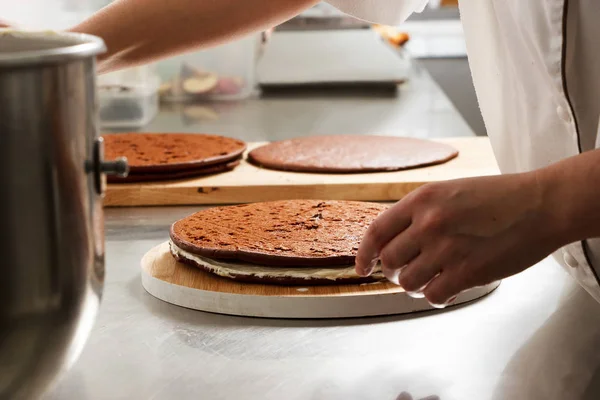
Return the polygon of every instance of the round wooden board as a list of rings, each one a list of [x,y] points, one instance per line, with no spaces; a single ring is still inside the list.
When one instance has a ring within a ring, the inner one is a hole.
[[[409,296],[399,287],[388,282],[381,282],[368,284],[317,286],[283,286],[242,283],[216,276],[178,262],[170,254],[168,241],[153,248],[142,258],[141,265],[142,284],[146,291],[155,297],[166,302],[191,309],[230,315],[270,318],[314,319],[331,318],[345,318],[405,314],[433,309],[425,299],[414,299]],[[465,303],[483,297],[499,287],[500,281],[492,284],[465,292],[460,295],[454,305]]]

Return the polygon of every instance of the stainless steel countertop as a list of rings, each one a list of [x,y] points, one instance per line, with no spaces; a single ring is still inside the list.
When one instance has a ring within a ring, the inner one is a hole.
[[[491,295],[472,304],[451,310],[409,316],[329,321],[264,320],[216,315],[184,309],[164,303],[146,293],[140,283],[139,260],[147,250],[168,238],[168,226],[174,220],[193,212],[196,208],[107,209],[107,264],[106,287],[100,313],[91,337],[79,362],[47,399],[320,399],[353,399],[392,400],[405,390],[417,399],[436,394],[441,400],[486,399],[597,399],[600,394],[600,307],[553,262],[548,259],[522,274],[507,280]]]
[[[332,91],[294,93],[260,96],[256,95],[244,101],[185,105],[179,104],[163,105],[161,111],[151,123],[141,130],[149,132],[177,131],[182,132],[207,132],[238,137],[248,141],[270,141],[314,134],[378,134],[428,138],[471,136],[475,135],[452,103],[424,69],[414,62],[414,68],[409,69],[407,82],[401,85],[397,93],[392,95],[374,91],[356,91],[343,93]]]
[[[552,261],[546,260],[522,274],[504,281],[500,288],[482,300],[450,310],[396,317],[325,321],[264,320],[216,315],[175,307],[149,296],[140,285],[139,261],[145,252],[168,238],[168,227],[173,221],[196,211],[197,207],[106,209],[106,232],[107,272],[103,301],[93,332],[80,360],[45,399],[249,399],[324,400],[335,399],[393,400],[404,391],[416,399],[471,400],[598,399],[600,388],[600,307]],[[218,121],[182,126],[176,112],[163,111],[150,127],[155,130],[197,130],[233,132],[249,140],[279,139],[310,131],[325,133],[346,131],[367,133],[372,125],[391,133],[433,137],[471,135],[466,125],[433,84],[424,83],[420,92],[416,80],[396,99],[284,99],[254,100],[233,107]]]

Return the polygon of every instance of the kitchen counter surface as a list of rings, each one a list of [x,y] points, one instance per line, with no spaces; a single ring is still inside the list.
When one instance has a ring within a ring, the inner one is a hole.
[[[106,209],[106,281],[102,305],[91,336],[77,364],[44,399],[124,399],[172,399],[319,400],[338,399],[393,400],[405,392],[417,399],[466,400],[596,399],[600,397],[600,307],[553,262],[547,260],[520,275],[504,281],[496,291],[484,299],[459,308],[407,316],[324,321],[265,320],[216,315],[179,308],[156,299],[145,292],[140,283],[140,258],[152,247],[168,239],[168,226],[175,220],[197,211],[197,207]],[[373,131],[419,137],[472,136],[472,132],[427,74],[418,74],[395,98],[364,97],[298,97],[258,99],[221,108],[219,119],[186,122],[181,110],[163,110],[148,129],[155,131],[205,131],[234,134],[252,141],[280,139],[309,132],[328,133],[368,133]]]
[[[272,141],[313,134],[378,134],[428,138],[474,136],[473,132],[449,99],[423,68],[416,62],[407,72],[408,79],[395,94],[378,90],[328,91],[312,91],[279,93],[262,96],[256,95],[245,101],[185,105],[181,104],[163,104],[161,110],[154,120],[142,130],[150,132],[176,131],[183,132],[205,132],[235,136],[248,141]]]
[[[72,370],[46,399],[237,399],[258,400],[343,399],[394,400],[404,391],[416,399],[473,400],[597,399],[600,394],[598,379],[600,375],[600,307],[553,262],[547,260],[518,276],[505,280],[497,290],[484,299],[459,308],[400,317],[321,321],[264,320],[216,315],[184,309],[164,303],[146,293],[140,283],[139,261],[145,252],[168,238],[168,228],[171,222],[196,210],[196,208],[166,208],[107,209],[107,271],[105,292],[99,316],[90,339],[80,359]]]

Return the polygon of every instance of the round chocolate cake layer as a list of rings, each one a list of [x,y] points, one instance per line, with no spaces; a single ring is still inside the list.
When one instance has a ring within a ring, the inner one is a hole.
[[[280,266],[303,267],[353,265],[360,241],[370,224],[387,206],[374,203],[343,201],[288,200],[234,206],[216,207],[201,211],[174,223],[171,228],[170,236],[174,244],[183,250],[204,257],[217,260],[236,260],[266,266]]]
[[[119,157],[126,157],[130,168],[130,172],[159,172],[178,171],[225,163],[239,158],[246,149],[246,144],[242,141],[222,136],[203,134],[161,133],[121,133],[104,135],[105,147],[105,160],[113,160]]]
[[[128,183],[151,182],[172,180],[185,179],[216,174],[233,170],[236,167],[242,162],[239,160],[233,161],[221,164],[215,164],[195,169],[159,173],[161,172],[141,172],[130,174],[126,177],[120,177],[112,175],[107,175],[107,183],[120,183],[124,184]]]
[[[432,141],[410,138],[383,136],[359,135],[335,135],[333,136],[312,136],[270,143],[251,151],[248,156],[249,161],[257,165],[271,169],[302,172],[325,173],[356,173],[394,171],[427,166],[443,163],[457,157],[459,151],[446,144]]]

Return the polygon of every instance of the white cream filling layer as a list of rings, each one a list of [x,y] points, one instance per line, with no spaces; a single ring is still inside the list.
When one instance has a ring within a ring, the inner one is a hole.
[[[171,241],[169,241],[170,248],[172,253],[181,258],[195,262],[211,271],[213,273],[223,277],[232,278],[241,276],[261,278],[303,279],[307,280],[314,279],[324,279],[333,281],[343,279],[357,279],[361,277],[355,271],[355,266],[323,268],[308,268],[300,267],[296,268],[263,266],[252,264],[236,262],[229,262],[219,261],[193,254],[182,249],[177,246]],[[372,278],[379,279],[385,279],[378,264]]]

